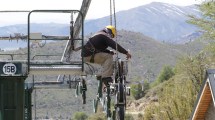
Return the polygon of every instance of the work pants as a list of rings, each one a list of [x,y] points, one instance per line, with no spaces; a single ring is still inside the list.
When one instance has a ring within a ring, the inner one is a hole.
[[[94,56],[94,64],[98,64],[102,66],[102,70],[101,75],[102,78],[111,77],[113,74],[113,56],[112,54],[100,52],[101,53],[96,53]],[[92,56],[87,56],[89,57],[84,57],[84,62],[86,62],[90,64],[90,60]]]

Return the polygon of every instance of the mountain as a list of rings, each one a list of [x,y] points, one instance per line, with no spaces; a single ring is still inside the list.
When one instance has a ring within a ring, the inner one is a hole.
[[[69,24],[65,24],[51,23],[32,23],[30,26],[30,32],[41,32],[46,35],[68,35],[69,33]],[[7,26],[1,27],[0,28],[0,35],[2,36],[9,35],[13,35],[15,33],[20,33],[26,35],[27,33],[28,27],[27,29],[27,24],[16,24],[14,25]]]
[[[138,7],[138,8],[131,9],[132,14],[128,13],[130,10],[126,11],[117,12],[117,29],[123,29],[118,32],[118,42],[127,49],[130,49],[132,56],[131,80],[133,81],[146,80],[153,81],[157,76],[164,65],[169,65],[174,66],[178,57],[187,53],[195,54],[201,51],[202,44],[196,43],[197,41],[181,45],[166,44],[166,42],[159,42],[166,40],[160,38],[177,38],[185,39],[188,37],[193,38],[196,28],[186,23],[186,16],[181,14],[181,17],[178,17],[181,10],[186,8],[189,10],[183,12],[187,13],[192,11],[190,6],[186,7],[180,7],[172,5],[160,3],[151,3],[151,4]],[[53,118],[54,119],[70,119],[75,113],[80,111],[85,112],[89,115],[94,115],[93,110],[93,98],[96,98],[97,82],[95,79],[88,79],[87,104],[82,106],[81,97],[75,98],[75,89],[35,89],[32,99],[33,103],[33,112],[35,112],[35,119]],[[51,23],[49,24],[33,24],[32,28],[34,32],[41,32],[45,34],[69,35],[69,25]],[[47,43],[44,47],[40,48],[40,47],[32,49],[35,54],[59,54],[63,52],[65,43],[54,42],[52,43]],[[98,30],[109,23],[109,17],[105,17],[100,19],[94,20],[86,21],[85,26],[85,33],[88,34]],[[15,25],[13,26],[1,27],[0,30],[1,35],[9,35],[12,33],[27,33],[27,29],[26,25]],[[35,76],[32,78],[30,74],[26,82],[50,80],[50,76]],[[15,51],[5,51],[7,52],[0,51],[0,53],[26,53],[26,48]],[[164,15],[162,12],[168,8],[171,8],[169,17]],[[14,56],[14,60],[19,59],[24,56]],[[49,57],[41,57],[47,60],[53,59]],[[6,59],[6,56],[0,56],[0,59]],[[149,7],[148,10],[144,9],[151,5],[155,7]],[[120,17],[121,12],[124,17]],[[56,77],[55,81],[57,76],[51,76],[52,78]],[[156,42],[156,34],[158,37]],[[59,56],[58,60],[60,60],[61,56]],[[121,56],[119,57],[123,58],[126,56]],[[167,8],[162,8],[161,6],[166,7]],[[10,46],[10,44],[6,45],[4,46]],[[145,32],[140,30],[145,30]],[[137,31],[139,32],[132,32]]]
[[[186,34],[178,38],[177,38],[173,41],[171,41],[171,43],[178,44],[184,44],[195,40],[203,34],[202,32],[198,31],[188,34]]]
[[[171,43],[184,43],[190,41],[191,37],[188,35],[195,35],[191,38],[195,38],[200,35],[195,32],[199,29],[193,25],[187,23],[186,21],[189,19],[187,15],[194,15],[198,16],[200,13],[196,5],[186,6],[178,6],[170,4],[157,2],[151,2],[153,3],[141,6],[131,9],[117,12],[116,15],[117,24],[116,25],[118,30],[125,30],[129,31],[140,32],[147,36],[159,41],[163,41]],[[31,32],[41,32],[48,35],[69,35],[69,23],[65,24],[47,23],[35,24],[37,23],[32,23],[31,28]],[[102,18],[91,20],[85,20],[84,29],[86,35],[93,33],[103,28],[110,23],[110,18],[111,17],[107,16]],[[27,33],[27,25],[14,25],[10,26],[0,27],[0,35],[9,35],[13,33]]]
[[[155,80],[160,71],[164,65],[174,66],[178,57],[187,53],[194,52],[200,52],[201,48],[200,44],[193,45],[193,42],[187,44],[181,45],[170,45],[166,43],[160,42],[146,36],[139,32],[136,32],[121,30],[117,33],[119,34],[118,40],[117,38],[118,43],[127,49],[130,49],[132,55],[131,64],[131,72],[129,76],[129,80],[133,83],[143,80],[148,80],[151,82]],[[75,99],[75,89],[35,89],[31,96],[35,96],[31,100],[35,102],[33,104],[32,111],[37,111],[37,119],[41,119],[48,118],[69,120],[76,112],[81,111],[86,113],[89,115],[94,115],[93,110],[93,99],[97,98],[96,97],[97,83],[94,76],[93,78],[90,74],[87,78],[87,83],[88,87],[87,94],[87,104],[83,105],[81,102],[81,96]],[[38,47],[31,50],[31,57],[39,54],[48,55],[61,55],[64,49],[66,41],[61,41],[57,42],[48,43],[43,47]],[[26,81],[26,82],[39,81],[53,81],[57,80],[58,75],[35,75],[33,78],[30,74]],[[27,49],[23,48],[16,51],[0,51],[1,54],[17,53],[22,54],[27,53]],[[39,57],[36,59],[48,60],[60,60],[61,56],[50,57]],[[25,56],[15,55],[13,60],[17,60],[27,59],[26,54]],[[10,56],[0,56],[0,59],[10,59]],[[119,54],[121,59],[125,59],[125,55]],[[76,76],[70,76],[73,80]],[[72,56],[73,59],[77,58],[77,56]],[[65,77],[65,81],[70,78]],[[66,88],[65,86],[61,88]]]
[[[117,21],[117,29],[123,29],[138,32],[140,32],[147,36],[149,36],[157,40],[162,41],[173,42],[179,38],[188,34],[191,34],[197,30],[197,28],[193,25],[191,25],[186,22],[188,19],[187,15],[199,15],[199,11],[195,5],[182,7],[183,6],[178,6],[170,4],[163,3],[157,2],[153,2],[153,3],[145,5],[139,7],[124,11],[119,11],[121,12],[116,13]],[[109,20],[109,16],[98,19],[87,21],[85,27],[91,29],[85,29],[86,33],[94,32],[98,30],[106,25],[110,23]]]

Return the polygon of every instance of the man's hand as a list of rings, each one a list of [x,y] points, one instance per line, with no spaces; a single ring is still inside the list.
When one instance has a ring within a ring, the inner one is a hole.
[[[131,58],[131,55],[128,51],[126,54],[126,58],[129,59]]]

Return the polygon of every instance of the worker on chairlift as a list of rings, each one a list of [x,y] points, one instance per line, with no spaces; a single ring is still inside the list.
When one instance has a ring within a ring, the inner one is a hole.
[[[119,52],[125,54],[127,59],[131,58],[131,54],[125,49],[117,43],[115,42],[113,38],[116,37],[116,30],[114,26],[110,25],[108,25],[103,29],[97,32],[91,37],[89,39],[82,49],[82,56],[85,62],[98,64],[102,66],[102,72],[101,77],[102,81],[107,81],[111,82],[113,81],[112,77],[113,73],[113,58],[114,52],[106,48],[110,47]]]

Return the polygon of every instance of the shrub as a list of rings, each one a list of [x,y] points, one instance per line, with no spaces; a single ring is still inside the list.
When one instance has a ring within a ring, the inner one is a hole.
[[[142,97],[143,95],[142,85],[139,83],[137,84],[135,84],[131,85],[131,95],[135,98],[133,99],[137,99],[136,100]]]
[[[125,116],[125,120],[134,120],[133,116],[130,114],[126,114]]]
[[[151,87],[153,87],[165,81],[170,79],[171,77],[175,75],[174,71],[173,71],[172,67],[168,66],[164,66],[161,71],[157,78],[151,85]]]
[[[83,112],[76,112],[74,116],[73,120],[87,120],[88,116]]]
[[[102,110],[98,110],[100,111],[97,111],[97,113],[93,114],[90,116],[89,116],[87,120],[103,120],[107,119],[105,113],[104,114]]]
[[[169,66],[164,66],[159,75],[157,79],[157,82],[158,80],[160,84],[161,83],[167,80],[169,80],[173,75],[174,77],[174,74],[173,69]]]

